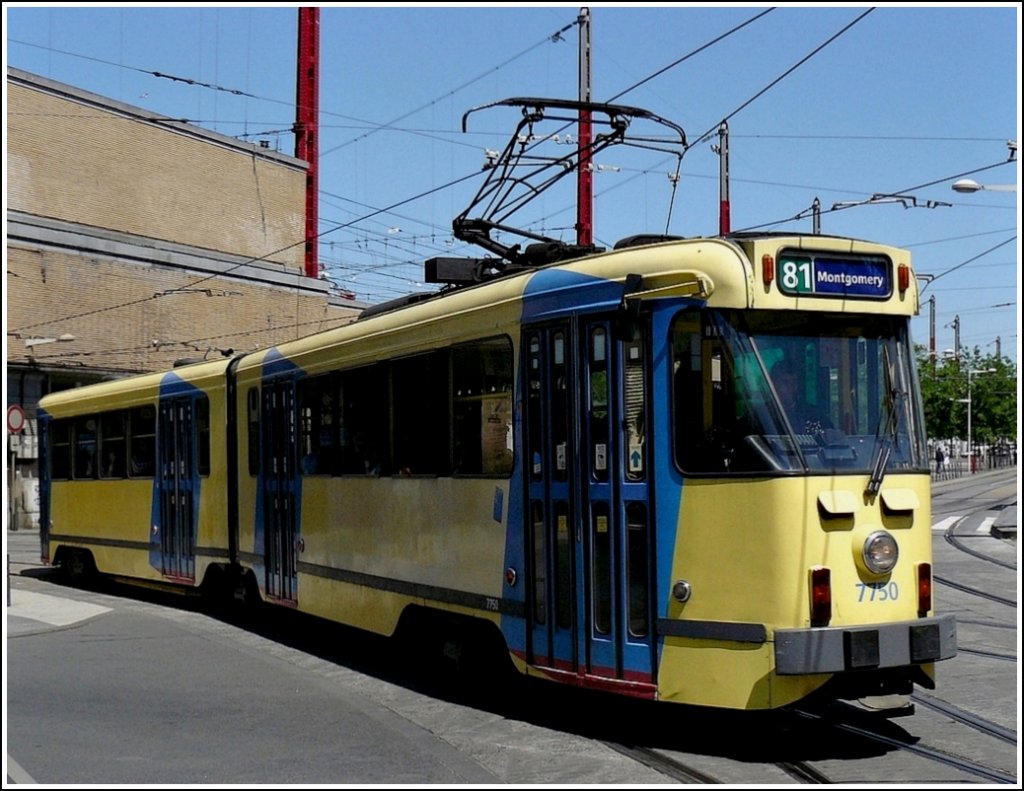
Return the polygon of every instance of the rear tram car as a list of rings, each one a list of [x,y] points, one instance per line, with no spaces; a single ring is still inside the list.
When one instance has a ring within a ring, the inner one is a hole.
[[[151,584],[246,588],[264,601],[389,636],[411,619],[424,630],[448,626],[498,644],[521,673],[637,697],[732,709],[774,709],[817,695],[843,699],[908,694],[914,685],[934,687],[934,663],[956,654],[955,620],[934,611],[929,466],[909,325],[920,303],[908,252],[864,241],[816,235],[738,235],[690,239],[629,238],[611,251],[579,254],[549,263],[513,266],[481,282],[368,312],[347,326],[236,357],[49,395],[39,406],[45,444],[42,549],[45,562]],[[453,264],[442,258],[427,263],[438,277]]]

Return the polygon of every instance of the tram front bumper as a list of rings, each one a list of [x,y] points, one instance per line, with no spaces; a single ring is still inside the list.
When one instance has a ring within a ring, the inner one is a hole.
[[[775,670],[780,675],[805,675],[899,667],[929,663],[954,657],[957,650],[955,618],[952,614],[903,622],[847,627],[826,627],[803,629],[779,629],[774,632]]]

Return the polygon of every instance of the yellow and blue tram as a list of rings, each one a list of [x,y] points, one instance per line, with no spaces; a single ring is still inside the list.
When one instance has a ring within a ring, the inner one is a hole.
[[[346,326],[238,357],[51,394],[39,406],[44,448],[41,546],[46,562],[150,584],[247,587],[263,600],[388,636],[403,618],[429,618],[497,638],[520,672],[638,697],[734,709],[777,709],[816,694],[847,698],[909,693],[913,685],[934,687],[934,663],[956,654],[955,620],[934,611],[928,457],[908,322],[920,305],[908,252],[875,243],[819,235],[741,234],[714,238],[626,240],[612,250],[521,271],[389,309],[373,309]]]

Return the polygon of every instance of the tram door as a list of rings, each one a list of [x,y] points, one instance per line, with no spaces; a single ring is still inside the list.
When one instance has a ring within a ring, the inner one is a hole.
[[[265,548],[266,592],[269,597],[294,602],[297,597],[297,572],[296,568],[298,531],[297,502],[298,481],[296,464],[298,440],[294,381],[281,380],[265,382],[263,389],[262,430],[262,489]]]
[[[165,576],[194,581],[195,571],[194,539],[195,533],[195,507],[198,494],[198,476],[195,467],[195,420],[193,399],[189,396],[161,399],[159,411],[159,487],[161,571]]]
[[[530,562],[530,658],[537,664],[586,675],[649,682],[654,671],[649,589],[652,569],[648,468],[649,449],[645,429],[648,411],[645,344],[642,330],[630,330],[626,338],[616,336],[612,320],[565,323],[527,330],[524,335],[526,375],[525,434],[528,500],[526,532]]]

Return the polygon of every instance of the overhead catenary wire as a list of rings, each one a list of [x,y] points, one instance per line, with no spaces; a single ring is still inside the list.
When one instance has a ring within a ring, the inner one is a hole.
[[[720,42],[776,9],[772,7],[759,13],[686,54],[609,98],[606,102],[611,103],[672,69],[703,51]]]
[[[703,134],[687,143],[683,153],[706,140],[708,136],[718,130],[721,123],[731,119],[812,58],[865,18],[874,9],[872,8],[861,14],[823,42],[760,90],[755,93]],[[712,44],[720,42],[763,16],[773,8],[758,14],[677,60],[612,97],[609,101],[617,99],[649,81],[654,76],[658,76],[703,50]],[[679,157],[674,177],[670,179],[672,185],[670,203],[666,225],[666,234],[671,221],[672,208],[680,179],[681,157]],[[670,160],[666,158],[650,170],[656,170]],[[599,194],[605,195],[607,190]]]
[[[1003,247],[1018,238],[1016,234],[1012,236],[974,256],[938,274],[931,277],[921,290],[922,294],[932,284],[938,279],[971,263]]]
[[[391,129],[395,123],[401,121],[450,97],[481,80],[501,68],[515,61],[543,45],[561,40],[561,35],[580,23],[577,18],[554,33],[547,36],[543,39],[493,67],[437,97],[401,115],[389,122],[379,125],[362,135],[321,152],[322,157],[365,138],[384,129]]]
[[[438,187],[432,188],[346,223],[342,223],[317,234],[315,238],[319,238],[398,207],[402,206],[471,178],[475,178],[479,174],[475,171]],[[261,256],[252,257],[223,271],[198,278],[166,293],[193,288],[200,283],[227,275],[247,265],[261,261],[291,249],[305,244],[305,240],[300,240],[294,243],[280,247]],[[19,332],[30,329],[94,315],[143,303],[158,297],[153,295],[118,304],[22,326],[13,329],[12,332]]]
[[[325,329],[332,329],[344,326],[353,320],[349,317],[321,318],[299,322],[240,330],[199,338],[161,342],[156,347],[151,343],[108,349],[100,349],[85,351],[70,351],[36,355],[36,359],[41,362],[62,359],[102,356],[106,357],[128,355],[168,346],[180,346],[199,351],[214,351],[212,346],[205,350],[199,345],[230,338],[243,338],[259,333],[266,333],[292,329],[329,323],[334,325]],[[234,352],[241,352],[241,348],[230,350]]]
[[[1011,159],[998,162],[952,175],[943,177],[896,191],[877,193],[871,197],[880,198],[890,198],[904,196],[921,189],[950,181],[970,175],[986,171],[1012,163]],[[744,227],[741,231],[746,232],[770,227],[806,218],[810,213],[810,209],[803,209],[795,215],[774,221]],[[843,206],[834,206],[829,209],[822,209],[818,212],[822,215],[854,208],[853,204]]]
[[[735,109],[724,116],[700,136],[693,138],[688,148],[702,143],[718,130],[721,124],[730,120],[827,47],[847,32],[876,9],[869,8],[798,61],[756,93],[742,103]]]

